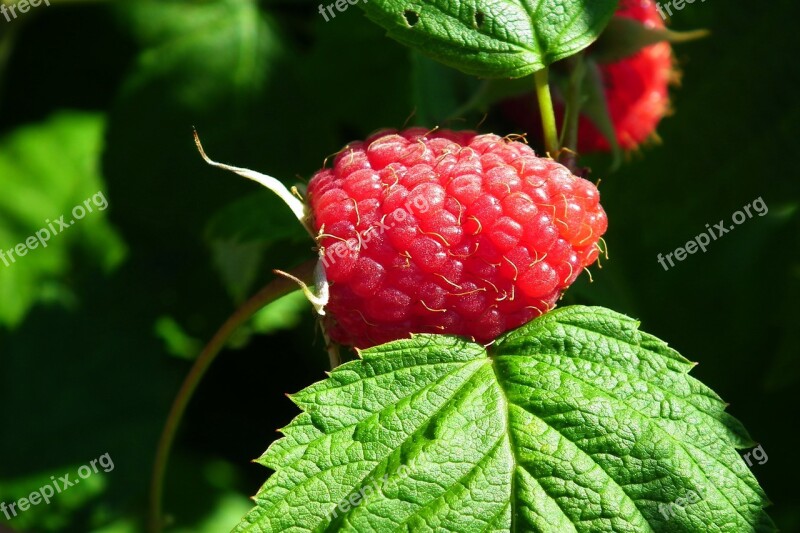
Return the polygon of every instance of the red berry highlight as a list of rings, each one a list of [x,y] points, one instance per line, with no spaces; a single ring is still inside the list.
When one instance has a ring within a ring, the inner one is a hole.
[[[599,68],[607,105],[617,142],[623,150],[632,150],[656,135],[657,126],[670,110],[669,87],[675,77],[672,47],[668,42],[661,42],[641,49],[633,55],[613,63],[600,64]],[[509,118],[531,133],[538,135],[541,128],[539,115],[532,94],[503,103],[502,110]],[[621,0],[615,16],[633,19],[653,28],[661,28],[665,26],[654,0]],[[611,151],[611,144],[588,117],[582,114],[579,119],[578,140],[578,152]],[[556,93],[554,97],[554,105],[559,124],[563,120],[564,112],[563,99]]]
[[[671,44],[662,42],[644,48],[635,54],[616,62],[600,66],[608,108],[619,145],[626,150],[634,149],[655,133],[656,127],[669,110],[669,86],[673,77],[673,60]],[[649,27],[664,28],[664,22],[658,12],[656,2],[652,0],[622,0],[615,16],[634,19]],[[588,118],[582,116],[579,125],[579,151],[610,151],[610,144]]]
[[[333,169],[321,169],[309,182],[308,197],[330,287],[327,320],[329,336],[338,343],[364,348],[421,333],[444,333],[466,336],[485,343],[553,308],[562,291],[574,282],[583,269],[597,260],[598,241],[608,226],[596,187],[553,160],[537,157],[531,148],[522,142],[469,132],[414,130],[383,131],[362,142],[351,143],[335,159]]]

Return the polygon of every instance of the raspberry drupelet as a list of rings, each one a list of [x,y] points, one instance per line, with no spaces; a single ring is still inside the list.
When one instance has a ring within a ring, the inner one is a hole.
[[[414,128],[399,132],[382,130],[364,141],[351,143],[336,156],[332,169],[319,170],[308,184],[308,196],[330,290],[327,318],[328,334],[337,343],[363,348],[407,337],[413,333],[444,333],[465,336],[486,343],[553,308],[560,295],[599,254],[598,242],[608,226],[596,187],[553,160],[536,156],[526,143],[495,135]]]

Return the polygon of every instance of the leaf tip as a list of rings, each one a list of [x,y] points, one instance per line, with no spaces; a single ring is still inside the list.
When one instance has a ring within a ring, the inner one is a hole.
[[[301,401],[298,394],[296,393],[284,393],[284,396],[291,401],[291,402],[299,407],[301,407]]]

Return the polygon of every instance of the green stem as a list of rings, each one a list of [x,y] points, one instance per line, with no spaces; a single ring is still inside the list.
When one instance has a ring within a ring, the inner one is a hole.
[[[542,122],[546,150],[551,157],[558,157],[559,146],[556,122],[548,80],[549,71],[547,67],[534,74],[536,87],[536,91]]]
[[[205,374],[232,334],[259,310],[276,299],[298,289],[297,283],[284,277],[277,277],[269,283],[234,312],[220,328],[201,352],[184,381],[172,405],[163,429],[158,445],[152,474],[150,500],[149,531],[153,533],[161,532],[163,526],[162,515],[162,504],[164,480],[170,453],[177,429],[193,394]],[[312,285],[316,259],[298,266],[292,273],[298,278]]]
[[[585,70],[585,65],[583,59],[583,55],[580,54],[568,60],[568,65],[571,72],[567,94],[566,109],[562,131],[561,145],[562,147],[561,162],[574,172],[576,165],[576,160],[578,136],[578,131],[580,111],[583,103],[581,99],[581,92]]]

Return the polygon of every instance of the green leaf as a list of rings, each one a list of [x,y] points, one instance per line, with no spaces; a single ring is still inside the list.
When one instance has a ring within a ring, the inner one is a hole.
[[[606,309],[575,306],[555,310],[504,336],[488,349],[456,337],[423,335],[362,351],[362,359],[340,366],[326,379],[291,397],[305,411],[283,430],[285,437],[273,444],[258,462],[276,471],[255,497],[257,505],[234,531],[616,531],[774,531],[774,526],[763,510],[767,498],[735,450],[752,444],[741,424],[725,412],[721,398],[687,374],[693,365],[661,341],[639,330],[636,321]]]
[[[230,110],[258,94],[269,73],[270,61],[279,47],[273,31],[259,13],[253,0],[212,0],[201,2],[181,0],[136,0],[115,6],[121,19],[144,48],[125,87],[126,97],[157,87],[165,93],[163,97],[172,98],[187,106],[203,109],[224,99]]]
[[[80,485],[67,488],[74,489],[62,494],[55,491],[49,502],[38,509],[32,506],[27,513],[15,508],[16,516],[9,510],[10,517],[16,530],[41,531],[46,528],[50,531],[63,531],[69,528],[71,515],[79,513],[81,509],[96,504],[100,495],[106,490],[109,483],[109,473],[99,470],[99,472],[81,480]],[[84,463],[63,465],[61,471],[42,471],[14,479],[4,479],[4,483],[0,486],[0,502],[15,503],[21,498],[26,497],[46,486],[54,484],[54,477],[61,478],[65,473],[74,481],[78,476],[77,471]],[[40,499],[40,504],[45,502]],[[48,494],[46,488],[44,494]]]
[[[240,349],[247,345],[254,334],[265,335],[271,334],[284,330],[289,330],[298,326],[302,321],[304,316],[312,316],[312,309],[303,292],[298,290],[282,297],[274,301],[259,311],[244,325],[237,330],[228,341],[228,346],[235,349]]]
[[[456,2],[449,0],[370,0],[360,3],[369,18],[386,29],[390,37],[435,59],[469,74],[490,78],[500,77],[517,78],[536,72],[559,60],[574,54],[587,47],[598,37],[617,7],[617,0],[467,0]]]
[[[588,58],[586,60],[587,72],[583,79],[582,95],[583,101],[581,113],[587,116],[610,144],[613,160],[611,170],[614,171],[620,167],[622,159],[622,151],[617,138],[607,101],[601,72],[596,62]]]
[[[463,105],[451,113],[449,119],[454,120],[464,120],[469,113],[479,112],[485,114],[490,112],[490,107],[504,100],[524,95],[534,101],[535,97],[532,93],[532,88],[536,86],[532,75],[521,78],[509,79],[493,79],[483,80],[477,89]]]
[[[262,190],[230,203],[215,214],[206,227],[205,238],[213,254],[213,261],[225,285],[235,302],[240,303],[248,296],[264,267],[266,259],[273,260],[278,244],[311,244],[310,239],[290,210],[276,195],[269,191]]]
[[[288,330],[298,326],[304,314],[309,314],[313,311],[309,304],[308,300],[302,292],[298,290],[280,298],[271,303],[254,315],[251,321],[251,326],[254,331],[260,334],[268,334],[282,330]]]
[[[189,259],[190,249],[211,213],[249,189],[241,185],[242,179],[206,166],[192,145],[192,125],[196,126],[213,157],[230,162],[228,149],[235,144],[243,152],[242,142],[251,135],[260,143],[266,141],[252,132],[244,133],[242,125],[259,115],[256,107],[267,98],[265,91],[282,52],[275,21],[258,11],[256,0],[210,0],[201,2],[185,0],[135,0],[111,5],[121,25],[141,46],[111,110],[107,137],[108,147],[104,155],[104,169],[110,184],[130,201],[114,213],[121,224],[133,226],[139,239],[182,242],[180,247],[170,243],[169,247]],[[237,156],[234,162],[250,168],[260,167]]]
[[[661,42],[669,42],[673,44],[688,42],[710,36],[709,30],[699,30],[680,32],[661,27],[653,27],[647,26],[636,20],[626,17],[613,17],[593,48],[590,55],[602,63],[612,63],[633,55],[645,47]]]
[[[431,127],[430,125],[441,124],[449,118],[453,111],[459,108],[459,102],[464,100],[479,82],[474,78],[447,67],[417,52],[413,52],[411,56],[412,64],[412,85],[415,123],[422,126]],[[456,124],[457,127],[468,127],[464,124]]]
[[[192,360],[198,356],[202,349],[203,345],[201,341],[189,335],[181,325],[172,316],[161,316],[156,321],[154,328],[155,333],[164,343],[165,350],[172,355],[183,359]]]
[[[114,200],[108,195],[99,170],[99,161],[105,122],[100,115],[74,112],[61,112],[43,123],[19,128],[14,134],[0,140],[0,238],[0,325],[17,325],[37,302],[56,301],[66,306],[76,301],[67,279],[72,270],[75,250],[83,250],[97,269],[109,271],[121,262],[125,253],[124,243],[107,221],[107,209],[113,209]]]

